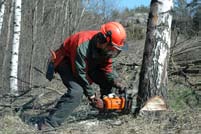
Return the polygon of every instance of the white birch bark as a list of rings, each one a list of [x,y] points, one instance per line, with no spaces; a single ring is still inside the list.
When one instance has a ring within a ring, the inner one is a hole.
[[[5,9],[5,1],[2,1],[0,4],[0,34],[1,36],[1,31],[3,24],[3,20]]]
[[[14,4],[14,10],[15,8],[14,13],[15,11],[14,16],[14,33],[13,38],[12,51],[11,64],[10,81],[10,88],[11,94],[16,95],[18,95],[18,78],[17,80],[18,74],[18,60],[19,52],[20,38],[21,22],[21,0],[13,0]]]
[[[154,35],[156,39],[157,44],[156,42],[155,54],[153,59],[154,63],[154,68],[158,70],[157,76],[156,77],[156,81],[157,89],[159,89],[164,78],[164,71],[167,80],[167,70],[164,70],[164,66],[168,65],[165,63],[169,60],[165,60],[169,58],[169,54],[171,42],[171,31],[172,15],[169,13],[173,7],[173,1],[171,0],[158,0],[159,4],[160,3],[158,7],[158,19],[159,17],[157,24],[159,28],[156,28]],[[164,28],[160,28],[160,27],[164,27]],[[166,66],[165,68],[167,69]],[[162,31],[160,30],[162,29]],[[157,55],[158,54],[160,55]]]
[[[167,86],[168,77],[167,72],[169,55],[171,42],[171,26],[172,18],[171,11],[173,7],[173,0],[152,0],[151,3],[150,7],[150,11],[148,20],[147,33],[144,52],[143,61],[141,71],[139,87],[138,96],[137,107],[137,111],[141,108],[145,111],[153,111],[162,110],[166,109],[165,103],[166,104],[165,100],[167,97]],[[154,101],[157,100],[162,103],[154,103],[158,101]]]

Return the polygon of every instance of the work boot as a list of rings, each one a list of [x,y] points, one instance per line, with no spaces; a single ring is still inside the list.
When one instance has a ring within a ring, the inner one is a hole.
[[[34,127],[38,130],[45,130],[50,129],[54,129],[54,127],[50,125],[50,124],[46,122],[46,117],[34,117],[30,119],[30,121]]]
[[[38,130],[51,130],[49,129],[53,130],[56,129],[49,123],[48,122],[46,117],[42,117],[39,121],[38,119],[37,125],[38,126],[36,126]]]
[[[36,123],[35,125],[36,129],[40,130],[44,129],[42,130],[47,129],[47,126],[45,124],[45,119],[43,118],[39,118]]]

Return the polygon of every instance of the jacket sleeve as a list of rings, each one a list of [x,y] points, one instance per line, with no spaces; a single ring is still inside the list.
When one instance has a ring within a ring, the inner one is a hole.
[[[117,72],[113,69],[112,59],[108,59],[105,63],[104,65],[103,63],[103,67],[102,65],[101,69],[104,73],[107,81],[113,85],[114,85],[114,82],[118,76]]]
[[[75,59],[75,69],[76,77],[81,85],[84,89],[84,92],[86,96],[90,96],[94,95],[94,91],[90,84],[90,79],[87,74],[86,72],[87,72],[86,56],[86,50],[84,49],[80,49],[78,46],[77,53]]]

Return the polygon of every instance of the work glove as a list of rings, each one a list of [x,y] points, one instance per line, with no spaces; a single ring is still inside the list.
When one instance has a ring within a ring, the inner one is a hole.
[[[126,84],[122,82],[119,80],[114,80],[114,86],[117,90],[118,88],[118,93],[121,94],[125,93],[127,88]]]
[[[104,108],[104,105],[103,100],[94,96],[90,97],[89,98],[89,99],[91,103],[90,104],[91,106],[96,108],[100,110]]]
[[[49,61],[47,66],[46,77],[50,82],[54,77],[54,65],[53,61]]]

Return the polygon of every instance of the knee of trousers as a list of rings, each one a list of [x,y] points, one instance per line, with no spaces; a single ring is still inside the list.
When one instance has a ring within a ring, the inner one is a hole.
[[[83,89],[78,83],[74,82],[69,82],[70,86],[69,88],[71,96],[73,96],[81,98],[83,94]]]

